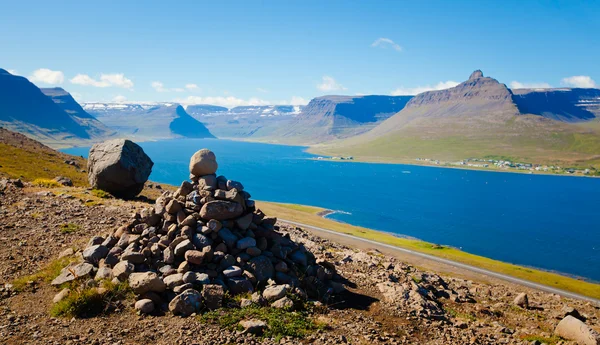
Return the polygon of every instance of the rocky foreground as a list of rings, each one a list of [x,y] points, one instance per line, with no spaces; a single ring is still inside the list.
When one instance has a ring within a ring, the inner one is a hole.
[[[359,251],[325,240],[302,229],[277,222],[273,230],[315,255],[315,261],[331,263],[337,279],[345,286],[345,290],[324,301],[314,301],[309,316],[323,326],[301,338],[264,338],[239,329],[205,322],[198,316],[181,317],[166,313],[144,314],[135,310],[136,298],[125,300],[109,312],[88,318],[50,317],[49,312],[56,294],[62,290],[52,286],[48,282],[31,280],[25,288],[18,290],[12,285],[16,278],[36,273],[61,254],[69,255],[69,248],[74,248],[72,258],[82,257],[91,236],[101,236],[106,238],[118,228],[131,224],[131,215],[151,206],[144,200],[127,202],[116,199],[99,199],[89,190],[73,187],[41,188],[25,183],[3,180],[0,184],[0,235],[4,244],[0,249],[0,282],[3,286],[0,304],[0,344],[186,344],[277,343],[330,344],[339,343],[362,344],[595,344],[593,329],[599,330],[600,306],[506,284],[492,284],[436,275],[432,272],[425,272],[375,251]],[[239,307],[244,301],[239,299],[231,301]],[[65,224],[71,224],[72,231],[65,231]],[[196,315],[201,315],[209,310],[202,309]]]

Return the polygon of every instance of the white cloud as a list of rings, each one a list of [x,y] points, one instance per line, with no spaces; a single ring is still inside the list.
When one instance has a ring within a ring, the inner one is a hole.
[[[17,70],[11,69],[7,69],[8,72],[13,75],[17,75],[18,71],[17,73]]]
[[[551,88],[551,85],[547,83],[542,82],[536,83],[537,82],[531,83],[523,83],[516,81],[512,81],[510,84],[510,88],[513,89],[525,88],[532,89],[538,89]]]
[[[400,95],[414,95],[428,91],[448,89],[449,88],[454,87],[460,83],[453,81],[446,81],[444,82],[440,82],[432,86],[430,85],[414,87],[415,88],[397,88],[390,93],[395,96]]]
[[[291,100],[284,100],[273,103],[273,104],[280,105],[307,105],[309,102],[310,101],[302,97],[297,96],[293,96],[292,95]]]
[[[324,76],[322,77],[322,81],[321,83],[317,85],[317,89],[326,92],[345,90],[347,89],[342,85],[336,82],[336,80],[332,77],[328,76]]]
[[[158,92],[183,92],[186,90],[183,88],[165,88],[163,83],[159,81],[155,81],[151,83],[151,86]]]
[[[184,105],[199,104],[207,104],[223,106],[231,108],[232,107],[248,105],[270,105],[270,102],[257,98],[251,98],[247,100],[242,99],[231,96],[216,96],[212,97],[188,96],[189,97],[175,99],[174,102],[180,103]]]
[[[127,78],[121,73],[116,73],[112,74],[101,74],[99,80],[97,80],[85,74],[77,74],[74,78],[70,79],[70,83],[87,86],[91,86],[103,88],[108,87],[119,87],[129,89],[133,88],[134,84],[131,80]]]
[[[372,47],[391,48],[399,52],[402,51],[402,47],[389,38],[377,38],[371,45]]]
[[[118,95],[112,99],[114,100],[112,101],[119,103],[125,102],[128,99],[124,96],[122,95]]]
[[[28,79],[32,82],[38,82],[48,84],[62,84],[64,80],[64,75],[62,71],[55,71],[44,68],[40,68],[42,69],[35,70],[32,74]]]
[[[589,76],[585,76],[581,75],[582,76],[573,76],[561,79],[561,84],[567,86],[578,88],[593,88],[597,87],[597,85],[595,81]]]
[[[198,90],[199,88],[197,84],[195,84],[189,83],[191,84],[186,84],[185,87],[186,89],[191,90]]]

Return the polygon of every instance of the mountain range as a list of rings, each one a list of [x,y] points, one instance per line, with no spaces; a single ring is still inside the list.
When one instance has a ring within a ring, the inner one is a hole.
[[[30,137],[50,145],[58,147],[91,142],[115,135],[114,131],[110,129],[84,111],[67,92],[59,88],[41,90],[24,77],[13,75],[5,70],[0,68],[0,125],[10,130],[23,133]]]
[[[323,154],[356,156],[362,159],[380,161],[406,161],[420,157],[444,160],[456,160],[473,157],[502,157],[515,160],[579,165],[600,163],[600,126],[599,117],[600,89],[581,89],[511,90],[493,78],[485,77],[481,71],[475,71],[468,80],[452,88],[422,93],[412,98],[403,109],[368,132],[338,142],[326,143],[313,151]]]
[[[189,115],[181,105],[173,103],[132,104],[116,103],[84,103],[83,108],[103,123],[114,129],[122,135],[135,140],[145,140],[170,139],[182,137],[189,138],[215,138],[215,136],[199,121]]]

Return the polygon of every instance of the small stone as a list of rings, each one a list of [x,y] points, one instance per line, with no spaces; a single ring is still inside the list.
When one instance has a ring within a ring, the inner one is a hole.
[[[136,302],[134,308],[142,314],[149,314],[153,312],[155,308],[154,302],[150,299],[141,299]]]
[[[53,303],[57,303],[64,299],[66,297],[67,297],[70,292],[70,289],[66,288],[65,288],[62,290],[54,296],[53,301]]]
[[[221,307],[224,294],[224,290],[222,286],[214,284],[210,284],[204,286],[202,290],[202,296],[205,302],[206,307],[211,310],[217,309]]]
[[[115,265],[112,270],[112,275],[116,278],[121,282],[127,280],[130,274],[135,271],[135,266],[131,263],[127,261],[121,261]]]
[[[216,173],[218,166],[215,154],[211,151],[207,149],[201,149],[195,153],[191,158],[189,168],[191,174],[198,177],[206,175],[211,175]]]
[[[107,247],[100,244],[96,244],[98,245],[94,245],[87,248],[83,251],[83,256],[84,260],[90,263],[95,264],[96,264],[108,254],[109,250]]]
[[[215,200],[206,203],[202,207],[200,211],[200,217],[203,219],[209,219],[222,220],[233,219],[238,217],[244,212],[242,205],[236,202],[221,200]]]
[[[263,296],[268,302],[275,301],[281,299],[286,296],[287,290],[287,289],[286,285],[276,285],[272,286],[267,286],[263,292]]]
[[[140,273],[131,273],[128,278],[130,286],[134,292],[141,295],[142,294],[150,291],[159,293],[164,291],[166,287],[163,281],[156,273],[152,272],[144,272]]]
[[[169,310],[175,315],[180,315],[186,317],[192,314],[200,311],[202,307],[202,298],[199,292],[193,289],[188,289],[183,292],[175,297],[169,304]]]
[[[242,333],[248,333],[256,335],[262,335],[264,331],[267,327],[267,325],[264,321],[252,319],[253,320],[244,320],[239,322],[239,325],[244,329]]]
[[[513,303],[518,306],[522,308],[527,309],[529,306],[528,297],[526,293],[521,293],[514,299]]]
[[[283,309],[292,309],[294,306],[294,304],[292,300],[288,297],[284,297],[280,299],[275,301],[270,305],[274,308]]]
[[[191,264],[197,265],[201,265],[203,262],[204,257],[204,253],[200,251],[196,250],[189,250],[184,253],[185,260]]]
[[[172,274],[167,276],[163,278],[163,281],[167,288],[168,289],[172,289],[177,286],[184,284],[183,275],[184,274],[178,273],[174,274]]]
[[[108,267],[104,266],[99,268],[95,276],[94,280],[98,281],[105,280],[111,280],[113,277],[112,269]]]
[[[246,237],[239,240],[236,245],[237,249],[244,250],[250,247],[255,247],[256,245],[256,241],[254,238],[250,237]]]
[[[62,269],[60,274],[51,283],[51,285],[60,285],[64,283],[78,279],[88,278],[94,271],[94,266],[89,263],[85,262],[80,264],[70,265]]]
[[[196,272],[188,271],[190,272],[186,272],[183,276],[183,282],[188,283],[199,285],[200,284],[209,284],[210,282],[210,278],[208,274]]]
[[[223,275],[228,278],[239,277],[242,275],[243,271],[240,267],[235,266],[231,266],[229,267],[223,271]]]
[[[195,249],[195,247],[191,241],[187,239],[181,242],[175,247],[174,254],[177,256],[182,256],[184,255],[186,251]]]

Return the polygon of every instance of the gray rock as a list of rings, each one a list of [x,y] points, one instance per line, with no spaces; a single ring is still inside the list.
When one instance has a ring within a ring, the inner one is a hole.
[[[256,241],[254,238],[250,237],[246,237],[241,239],[237,242],[236,247],[241,250],[244,250],[250,247],[255,247],[256,245]]]
[[[169,304],[169,310],[175,315],[180,315],[186,317],[192,314],[200,311],[202,307],[202,297],[199,292],[193,289],[188,289],[183,292],[175,297]]]
[[[152,170],[153,164],[152,160],[146,155],[141,147],[129,140],[119,139],[115,139],[93,145],[88,156],[88,163],[87,167],[89,184],[94,188],[100,189],[119,197],[130,198],[134,197],[141,192]]]
[[[247,230],[252,222],[253,218],[253,214],[251,213],[249,213],[241,217],[236,220],[236,223],[240,229],[245,230]]]
[[[233,219],[238,217],[244,212],[242,205],[236,202],[221,200],[215,200],[206,203],[202,207],[200,211],[200,217],[204,219],[208,219],[223,220]]]
[[[95,270],[94,266],[85,262],[80,264],[70,265],[62,269],[60,274],[51,283],[51,285],[60,285],[64,283],[78,279],[84,278],[88,278]]]
[[[204,257],[204,253],[200,251],[196,250],[189,250],[184,253],[185,260],[191,264],[197,265],[201,265],[203,263]]]
[[[293,309],[294,305],[293,301],[289,298],[288,297],[284,297],[278,300],[277,300],[271,304],[271,307],[281,309]]]
[[[259,282],[266,282],[268,279],[272,279],[274,274],[274,268],[272,263],[265,255],[261,255],[254,258],[249,261],[249,266],[251,271],[256,277]]]
[[[228,190],[234,189],[234,188],[238,190],[239,191],[243,191],[244,187],[241,182],[230,180],[229,180],[226,182],[226,186]]]
[[[93,264],[96,264],[108,254],[109,250],[107,247],[99,244],[86,248],[83,252],[83,256],[84,260]]]
[[[237,240],[237,236],[234,235],[230,230],[226,228],[221,228],[223,229],[219,230],[218,235],[223,241],[227,246],[229,248],[233,248]]]
[[[306,267],[308,262],[308,258],[306,253],[304,251],[299,249],[294,252],[290,255],[290,259],[294,262],[304,267]]]
[[[514,299],[513,303],[518,306],[523,308],[526,309],[529,307],[528,297],[526,293],[521,293]]]
[[[112,270],[112,275],[120,281],[122,282],[128,279],[130,274],[135,271],[135,265],[127,261],[121,261],[115,265]]]
[[[62,176],[58,176],[54,178],[54,180],[64,186],[73,186],[73,183],[71,179],[67,177]]]
[[[139,294],[143,294],[150,291],[159,293],[164,291],[166,287],[163,281],[156,273],[152,272],[144,272],[140,273],[131,273],[128,279],[129,285],[135,293]]]
[[[175,247],[174,254],[177,256],[184,256],[184,255],[186,251],[195,249],[195,247],[191,241],[187,239],[181,242]]]
[[[251,256],[254,257],[256,257],[262,254],[262,252],[259,248],[255,247],[250,247],[246,249],[246,253]]]
[[[215,174],[217,170],[218,166],[215,154],[211,151],[207,149],[201,149],[195,153],[191,158],[189,168],[191,174],[198,177],[205,175]]]
[[[210,283],[210,279],[208,275],[208,274],[190,271],[186,272],[183,276],[183,282],[187,283],[196,284],[208,284]]]
[[[223,271],[223,275],[228,278],[239,277],[242,275],[243,271],[240,267],[235,266],[231,266],[229,267]]]
[[[210,284],[204,286],[202,290],[202,295],[205,305],[208,309],[213,310],[220,308],[222,304],[224,293],[224,288],[220,285],[214,284]]]
[[[254,289],[252,284],[249,280],[244,277],[235,277],[233,278],[228,278],[227,281],[227,285],[229,289],[229,291],[233,294],[249,293],[253,292]]]
[[[273,301],[278,300],[286,296],[287,290],[287,289],[286,285],[275,285],[271,286],[267,286],[263,292],[263,296],[266,300],[270,302]]]
[[[146,259],[144,254],[140,252],[129,251],[125,251],[121,256],[121,260],[124,260],[130,262],[134,264],[140,264],[144,263],[145,259]]]
[[[196,233],[192,235],[192,241],[194,245],[197,249],[201,249],[204,247],[212,245],[213,241],[211,239],[204,235],[200,233]]]
[[[243,333],[248,333],[256,335],[262,335],[265,329],[267,329],[267,323],[263,321],[254,319],[250,320],[244,320],[239,322],[239,324],[243,329]]]
[[[560,322],[555,329],[554,333],[559,336],[566,339],[574,341],[581,345],[598,345],[600,342],[600,334],[592,329],[587,325],[580,320],[572,316],[568,315],[562,320]]]
[[[112,269],[108,267],[104,266],[98,269],[94,279],[97,281],[104,280],[106,279],[110,280],[113,278]]]
[[[150,299],[141,299],[136,302],[134,308],[136,310],[142,314],[149,314],[153,312],[155,308],[154,302]]]
[[[177,274],[172,274],[167,276],[163,278],[163,281],[167,288],[168,289],[172,289],[176,287],[176,286],[183,285],[184,283],[183,274],[179,273],[175,273]]]

